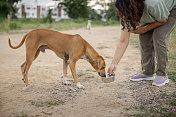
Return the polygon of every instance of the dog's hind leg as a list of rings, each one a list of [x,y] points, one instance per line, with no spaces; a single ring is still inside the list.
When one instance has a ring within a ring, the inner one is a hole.
[[[24,73],[26,65],[26,60],[21,66],[21,71],[23,76],[22,80],[24,81],[25,84]]]
[[[24,72],[25,74],[26,61],[21,65],[21,71],[23,76],[22,80],[24,81],[25,84],[24,74],[25,76]],[[34,61],[36,58],[37,58],[40,52],[40,50],[38,49],[35,55]]]
[[[28,72],[32,63],[35,59],[39,55],[38,42],[34,41],[36,40],[31,38],[27,40],[26,41],[25,45],[26,43],[26,59],[25,66],[23,72],[24,70],[24,74],[23,74],[26,86],[28,86],[29,85],[28,80]]]
[[[35,55],[33,56],[27,55],[26,58],[26,66],[24,70],[24,77],[26,86],[28,86],[29,85],[28,80],[28,72],[32,63],[34,59]]]
[[[28,77],[26,76],[27,74],[25,72],[26,72],[26,66],[27,66],[26,61],[21,65],[21,71],[23,76],[22,80],[24,81],[24,83],[26,83],[26,80],[28,80],[28,79],[26,79]],[[38,56],[40,52],[40,50],[38,49],[35,55],[35,54],[34,61]],[[30,66],[28,65],[28,67]],[[28,85],[28,83],[26,85]],[[27,81],[27,82],[29,82]],[[29,69],[29,68],[28,68]]]
[[[67,80],[67,72],[68,64],[66,60],[63,60],[63,84],[66,85],[70,85],[72,83],[68,81]]]
[[[40,52],[40,50],[39,48],[35,54],[35,56],[34,60],[37,58]]]

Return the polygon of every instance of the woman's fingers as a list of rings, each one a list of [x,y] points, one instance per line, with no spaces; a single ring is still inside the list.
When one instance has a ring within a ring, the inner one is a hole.
[[[112,73],[113,75],[116,70],[116,66],[115,65],[111,65],[109,69],[108,68],[108,72],[111,76]]]

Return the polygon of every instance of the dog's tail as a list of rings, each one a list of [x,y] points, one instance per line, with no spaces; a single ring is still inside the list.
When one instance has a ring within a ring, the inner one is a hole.
[[[18,46],[12,46],[11,44],[10,37],[8,40],[9,45],[12,49],[16,49],[22,46],[27,36],[27,33],[23,38],[21,42]]]

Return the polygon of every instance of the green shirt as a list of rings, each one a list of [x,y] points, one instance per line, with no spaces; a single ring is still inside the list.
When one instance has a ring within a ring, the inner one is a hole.
[[[159,22],[165,20],[170,15],[170,11],[175,8],[176,8],[176,0],[145,0],[144,3],[144,9],[143,14],[140,20],[140,25],[144,25],[148,23]]]

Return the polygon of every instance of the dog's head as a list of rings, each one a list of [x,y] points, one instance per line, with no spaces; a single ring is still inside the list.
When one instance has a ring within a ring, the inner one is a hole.
[[[94,63],[93,68],[94,66],[94,68],[98,73],[101,77],[106,77],[106,74],[105,69],[106,65],[104,60],[102,56],[98,56]]]

